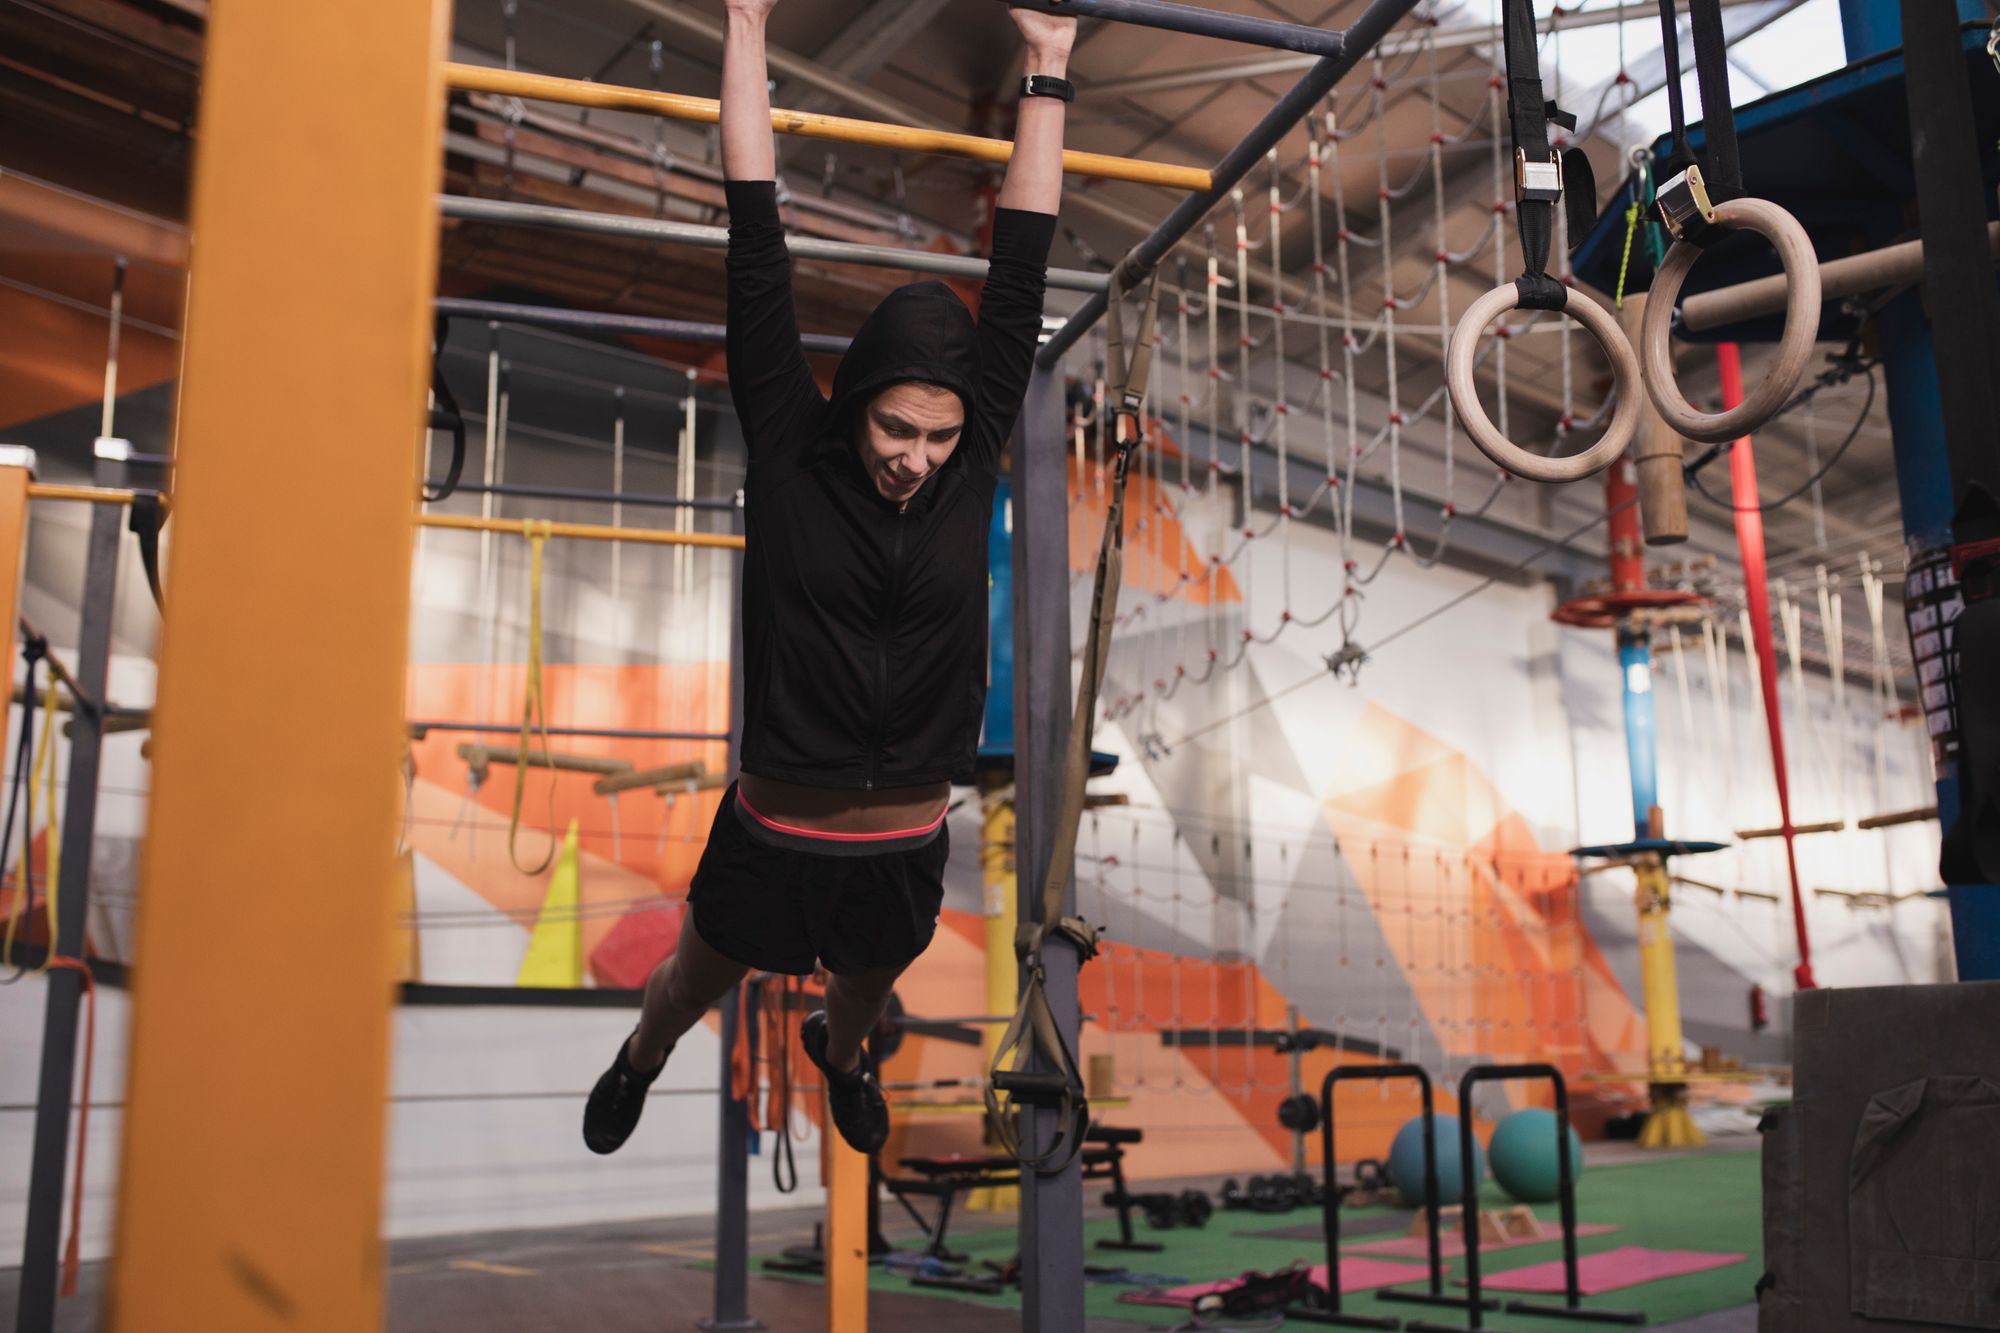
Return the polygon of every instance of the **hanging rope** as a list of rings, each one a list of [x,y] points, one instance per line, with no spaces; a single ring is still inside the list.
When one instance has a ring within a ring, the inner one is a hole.
[[[1021,922],[1015,943],[1024,978],[1019,1004],[994,1053],[984,1093],[989,1124],[997,1141],[1026,1168],[1050,1173],[1062,1170],[1080,1152],[1089,1121],[1088,1104],[1076,1059],[1062,1035],[1046,995],[1045,949],[1053,938],[1065,939],[1076,949],[1080,964],[1096,954],[1096,930],[1081,918],[1062,915],[1071,876],[1089,769],[1097,699],[1108,654],[1122,571],[1124,499],[1131,454],[1143,437],[1145,399],[1154,351],[1159,282],[1157,269],[1148,278],[1138,335],[1127,352],[1121,305],[1138,280],[1124,264],[1113,275],[1107,322],[1107,403],[1115,414],[1112,441],[1116,460],[1095,579],[1081,676],[1072,718],[1063,788],[1039,920]],[[1060,1118],[1047,1149],[1037,1154],[1026,1148],[1008,1111],[1017,1103],[1057,1110]]]
[[[561,844],[556,831],[555,770],[550,771],[547,820],[548,846],[543,858],[532,867],[522,866],[517,848],[524,794],[531,762],[533,732],[538,718],[541,730],[543,755],[549,752],[543,672],[544,660],[543,609],[545,547],[552,530],[548,520],[525,520],[522,531],[529,544],[529,607],[530,619],[527,662],[518,750],[517,777],[512,799],[508,837],[509,858],[516,869],[527,875],[538,875],[549,869]]]
[[[56,676],[52,671],[44,695],[41,733],[31,766],[27,762],[34,730],[34,675],[37,662],[47,657],[47,642],[34,635],[24,647],[28,676],[14,790],[24,797],[22,849],[15,871],[15,909],[8,914],[0,959],[15,970],[8,983],[45,974],[57,955],[59,928],[58,883],[59,861],[59,829],[55,812],[54,721],[59,702]],[[44,783],[48,811],[48,827],[45,839],[47,948],[42,962],[30,970],[13,963],[13,948],[18,925],[28,919],[35,906],[33,855],[36,783]],[[10,795],[7,835],[11,838],[13,805]],[[0,839],[0,864],[4,864],[5,841]]]

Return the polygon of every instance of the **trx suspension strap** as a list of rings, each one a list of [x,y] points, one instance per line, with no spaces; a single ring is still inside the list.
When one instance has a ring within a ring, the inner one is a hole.
[[[49,655],[47,641],[23,624],[22,655],[25,668],[22,721],[13,762],[4,825],[0,825],[0,867],[4,867],[9,857],[17,810],[25,790],[29,813],[27,841],[32,842],[33,779],[32,770],[38,665]],[[28,921],[33,905],[29,862],[24,858],[22,871],[16,878],[14,903],[5,923],[4,935],[0,935],[0,964],[14,971],[2,984],[9,984],[27,974],[26,966],[14,962],[13,947],[17,924]],[[55,934],[50,935],[50,953],[54,951]]]
[[[1561,312],[1567,304],[1567,289],[1545,271],[1554,236],[1556,204],[1568,198],[1573,215],[1568,219],[1572,244],[1580,243],[1595,221],[1595,182],[1586,155],[1574,148],[1559,154],[1549,145],[1549,123],[1574,131],[1577,118],[1546,99],[1541,79],[1532,0],[1503,0],[1504,48],[1508,80],[1508,116],[1515,153],[1516,219],[1523,262],[1522,275],[1514,282],[1519,295],[1518,308]]]
[[[1698,162],[1690,144],[1680,92],[1679,35],[1676,0],[1659,0],[1672,134],[1671,176],[1657,186],[1657,210],[1675,242],[1655,273],[1637,342],[1647,389],[1658,414],[1680,435],[1707,445],[1733,441],[1764,425],[1790,401],[1812,361],[1820,326],[1821,294],[1819,271],[1810,237],[1789,213],[1772,202],[1745,195],[1729,82],[1727,42],[1719,0],[1689,0],[1689,14],[1703,114],[1704,153]],[[1783,266],[1786,283],[1785,327],[1776,356],[1761,382],[1732,407],[1718,413],[1700,411],[1679,391],[1671,349],[1671,329],[1681,288],[1700,254],[1727,233],[1738,229],[1756,232],[1772,243]]]
[[[1157,269],[1148,279],[1138,336],[1128,352],[1120,304],[1141,279],[1122,266],[1113,277],[1107,309],[1106,397],[1112,408],[1115,461],[1063,774],[1062,797],[1038,920],[1021,922],[1014,942],[1022,973],[1021,1000],[996,1049],[984,1094],[989,1124],[998,1143],[1024,1167],[1051,1174],[1063,1170],[1080,1151],[1089,1122],[1088,1102],[1075,1056],[1063,1038],[1046,996],[1044,950],[1051,939],[1068,939],[1083,962],[1096,955],[1097,931],[1085,919],[1062,915],[1071,876],[1090,763],[1096,705],[1107,659],[1121,582],[1124,504],[1131,451],[1143,440],[1143,408],[1152,361],[1159,286]],[[1045,1152],[1036,1154],[1010,1114],[1017,1103],[1058,1110],[1060,1120]]]
[[[1705,248],[1720,235],[1712,225],[1713,205],[1741,197],[1744,191],[1728,75],[1727,36],[1722,23],[1720,0],[1687,0],[1702,110],[1706,171],[1698,161],[1689,144],[1682,97],[1676,0],[1660,0],[1662,43],[1671,126],[1673,176],[1659,186],[1658,199],[1663,219],[1676,239],[1685,239]]]
[[[443,356],[449,331],[449,317],[440,313],[435,320],[432,389],[435,401],[429,420],[429,429],[449,431],[452,439],[452,453],[446,476],[433,491],[426,482],[422,495],[426,502],[441,501],[454,493],[460,483],[467,454],[467,431],[463,414],[443,372]]]
[[[169,502],[163,494],[134,490],[127,527],[136,537],[146,579],[157,608],[164,611],[159,558],[159,536],[169,513]]]
[[[1516,221],[1523,264],[1519,278],[1487,292],[1464,311],[1453,329],[1446,351],[1446,388],[1467,435],[1482,452],[1507,473],[1549,483],[1576,481],[1610,466],[1629,446],[1638,425],[1638,363],[1617,321],[1592,299],[1572,298],[1569,286],[1545,272],[1556,229],[1556,206],[1564,200],[1572,249],[1589,232],[1596,220],[1596,185],[1586,154],[1573,147],[1558,153],[1549,140],[1549,124],[1574,130],[1576,118],[1545,98],[1540,72],[1532,0],[1503,0],[1503,43],[1507,68],[1508,115],[1515,156]],[[1477,343],[1495,318],[1517,309],[1563,313],[1578,321],[1601,345],[1611,368],[1617,396],[1610,421],[1598,442],[1575,454],[1549,455],[1525,450],[1496,428],[1479,399],[1475,375]]]

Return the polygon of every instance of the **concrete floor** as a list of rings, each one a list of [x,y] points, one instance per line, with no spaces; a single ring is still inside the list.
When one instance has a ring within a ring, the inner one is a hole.
[[[652,1333],[688,1327],[712,1312],[712,1272],[700,1265],[713,1257],[712,1218],[704,1215],[535,1231],[479,1233],[396,1241],[388,1247],[388,1333],[539,1333],[572,1329],[600,1333]],[[878,1333],[933,1332],[942,1318],[966,1333],[1010,1333],[1020,1327],[1018,1314],[879,1291],[870,1298],[871,1327]],[[772,1330],[811,1330],[822,1326],[822,1293],[818,1285],[760,1277],[753,1267],[748,1288],[749,1311]],[[749,1249],[753,1256],[811,1242],[820,1209],[758,1211],[750,1217]],[[90,1264],[82,1272],[79,1295],[60,1304],[54,1333],[100,1333],[106,1265]],[[1658,1328],[1676,1333],[1756,1333],[1756,1307],[1749,1305]],[[882,1228],[892,1244],[914,1246],[920,1234],[907,1216],[884,1200]],[[1014,1217],[964,1213],[953,1219],[954,1236],[992,1227],[1013,1229]],[[20,1270],[0,1268],[0,1321],[15,1308]],[[1160,1325],[1093,1318],[1078,1333],[1117,1333]],[[1146,1183],[1149,1189],[1220,1188],[1219,1177]],[[1591,1144],[1587,1155],[1594,1165],[1626,1156],[1626,1145]],[[147,1320],[142,1329],[199,1329],[199,1323]],[[1105,1215],[1094,1190],[1087,1198],[1087,1215]],[[1751,1143],[1720,1141],[1709,1151],[1751,1148]]]

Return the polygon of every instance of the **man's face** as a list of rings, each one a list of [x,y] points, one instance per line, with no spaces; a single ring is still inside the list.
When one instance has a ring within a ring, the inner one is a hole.
[[[955,393],[936,385],[908,381],[883,390],[864,406],[856,436],[860,459],[881,496],[900,505],[912,499],[925,481],[944,464],[958,444],[964,421],[963,405]]]

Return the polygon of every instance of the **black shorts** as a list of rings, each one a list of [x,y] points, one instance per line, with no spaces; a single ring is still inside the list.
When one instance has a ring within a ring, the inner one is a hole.
[[[734,783],[720,802],[703,856],[691,882],[688,900],[694,926],[703,941],[726,957],[757,970],[798,975],[810,974],[818,962],[834,975],[908,965],[928,947],[938,923],[950,840],[943,825],[923,844],[905,850],[857,854],[848,844],[828,843],[829,851],[808,850],[805,840],[767,841],[753,834],[738,807]]]

